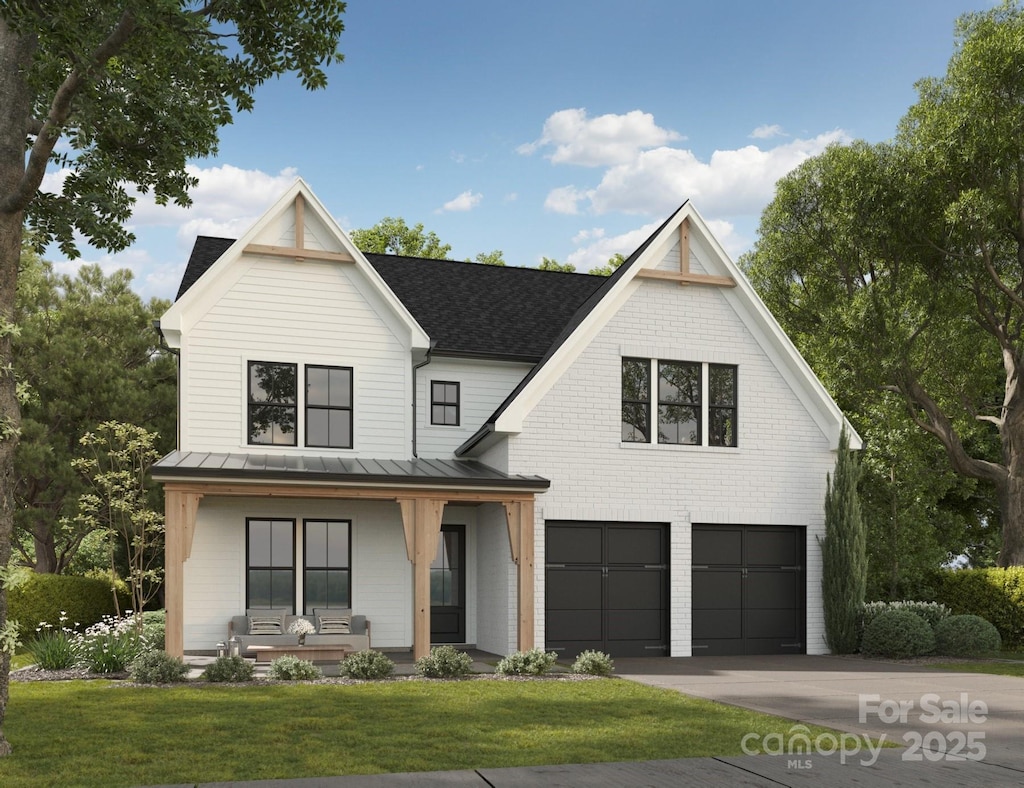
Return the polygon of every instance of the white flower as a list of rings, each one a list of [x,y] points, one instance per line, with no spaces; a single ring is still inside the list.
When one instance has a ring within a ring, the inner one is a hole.
[[[298,618],[291,623],[287,631],[292,634],[306,635],[315,633],[316,629],[314,625],[306,619]]]

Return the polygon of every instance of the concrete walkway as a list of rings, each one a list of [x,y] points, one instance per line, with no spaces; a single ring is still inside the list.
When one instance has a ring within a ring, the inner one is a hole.
[[[780,748],[783,754],[620,763],[570,765],[204,784],[204,788],[229,785],[256,788],[383,788],[387,786],[624,786],[805,786],[816,784],[835,786],[1024,786],[1024,678],[938,671],[926,667],[841,657],[791,656],[767,657],[616,659],[616,672],[620,677],[696,696],[777,715],[846,732],[847,736],[811,740],[809,749],[801,748],[800,729],[767,746]],[[871,750],[864,742],[864,734],[902,745],[900,749]]]

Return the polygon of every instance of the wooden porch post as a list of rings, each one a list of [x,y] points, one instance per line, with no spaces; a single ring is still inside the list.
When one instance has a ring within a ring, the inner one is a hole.
[[[184,655],[183,640],[184,599],[183,594],[183,565],[190,555],[199,502],[202,496],[196,493],[187,493],[172,489],[165,489],[165,600],[166,618],[165,649],[169,655],[180,657]]]
[[[531,649],[535,646],[535,616],[534,612],[535,598],[534,539],[534,501],[530,499],[523,501],[509,501],[504,504],[506,513],[512,557],[517,566],[517,649],[522,652]]]
[[[413,657],[417,659],[428,654],[430,649],[430,568],[436,554],[441,523],[445,501],[426,498],[397,499],[401,508],[408,557],[413,564],[414,588]]]

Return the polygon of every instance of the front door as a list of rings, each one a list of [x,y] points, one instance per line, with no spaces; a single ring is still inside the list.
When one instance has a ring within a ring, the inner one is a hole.
[[[431,643],[466,643],[465,619],[465,525],[443,525],[438,543],[438,550],[431,567]]]

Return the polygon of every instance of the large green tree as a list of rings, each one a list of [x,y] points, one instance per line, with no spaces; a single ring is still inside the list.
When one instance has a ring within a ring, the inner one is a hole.
[[[68,257],[76,256],[76,233],[105,249],[124,249],[133,239],[124,226],[134,205],[126,185],[154,194],[158,203],[189,204],[188,190],[196,181],[186,170],[188,160],[217,152],[218,131],[239,110],[251,110],[255,88],[269,78],[294,71],[307,89],[326,86],[325,64],[337,58],[344,3],[337,0],[279,0],[270,4],[237,0],[64,0],[58,4],[29,0],[7,0],[0,5],[0,566],[6,565],[11,551],[15,478],[13,470],[20,420],[12,360],[16,282],[23,230],[28,224],[40,249],[54,241]],[[0,653],[0,726],[7,703],[9,653]],[[45,172],[55,165],[69,168],[56,191],[40,190]],[[0,588],[0,633],[6,626],[6,595]],[[0,728],[0,756],[11,752]]]
[[[80,437],[108,419],[138,424],[159,435],[158,448],[163,454],[175,447],[176,371],[173,356],[158,351],[158,336],[152,324],[170,305],[159,298],[146,303],[131,289],[132,273],[124,269],[105,276],[97,265],[84,266],[73,276],[56,274],[51,266],[27,250],[19,273],[16,316],[19,332],[14,342],[14,361],[18,379],[28,396],[22,407],[21,436],[16,453],[17,503],[14,546],[22,562],[40,572],[62,573],[75,556],[87,532],[74,518],[78,496],[84,491],[83,480],[70,466],[73,458],[81,455]]]
[[[777,195],[762,217],[760,241],[746,263],[756,286],[811,359],[818,361],[833,391],[898,403],[911,422],[938,441],[953,472],[988,486],[998,502],[1001,527],[999,565],[1024,565],[1024,389],[1021,382],[1024,316],[1024,15],[1015,3],[962,17],[957,26],[957,45],[945,76],[918,83],[919,99],[904,118],[892,143],[831,148],[803,165],[777,184]]]
[[[433,259],[449,259],[451,245],[443,244],[435,233],[425,231],[422,222],[410,228],[402,217],[385,217],[371,228],[352,230],[351,235],[352,242],[364,253],[390,254]]]

